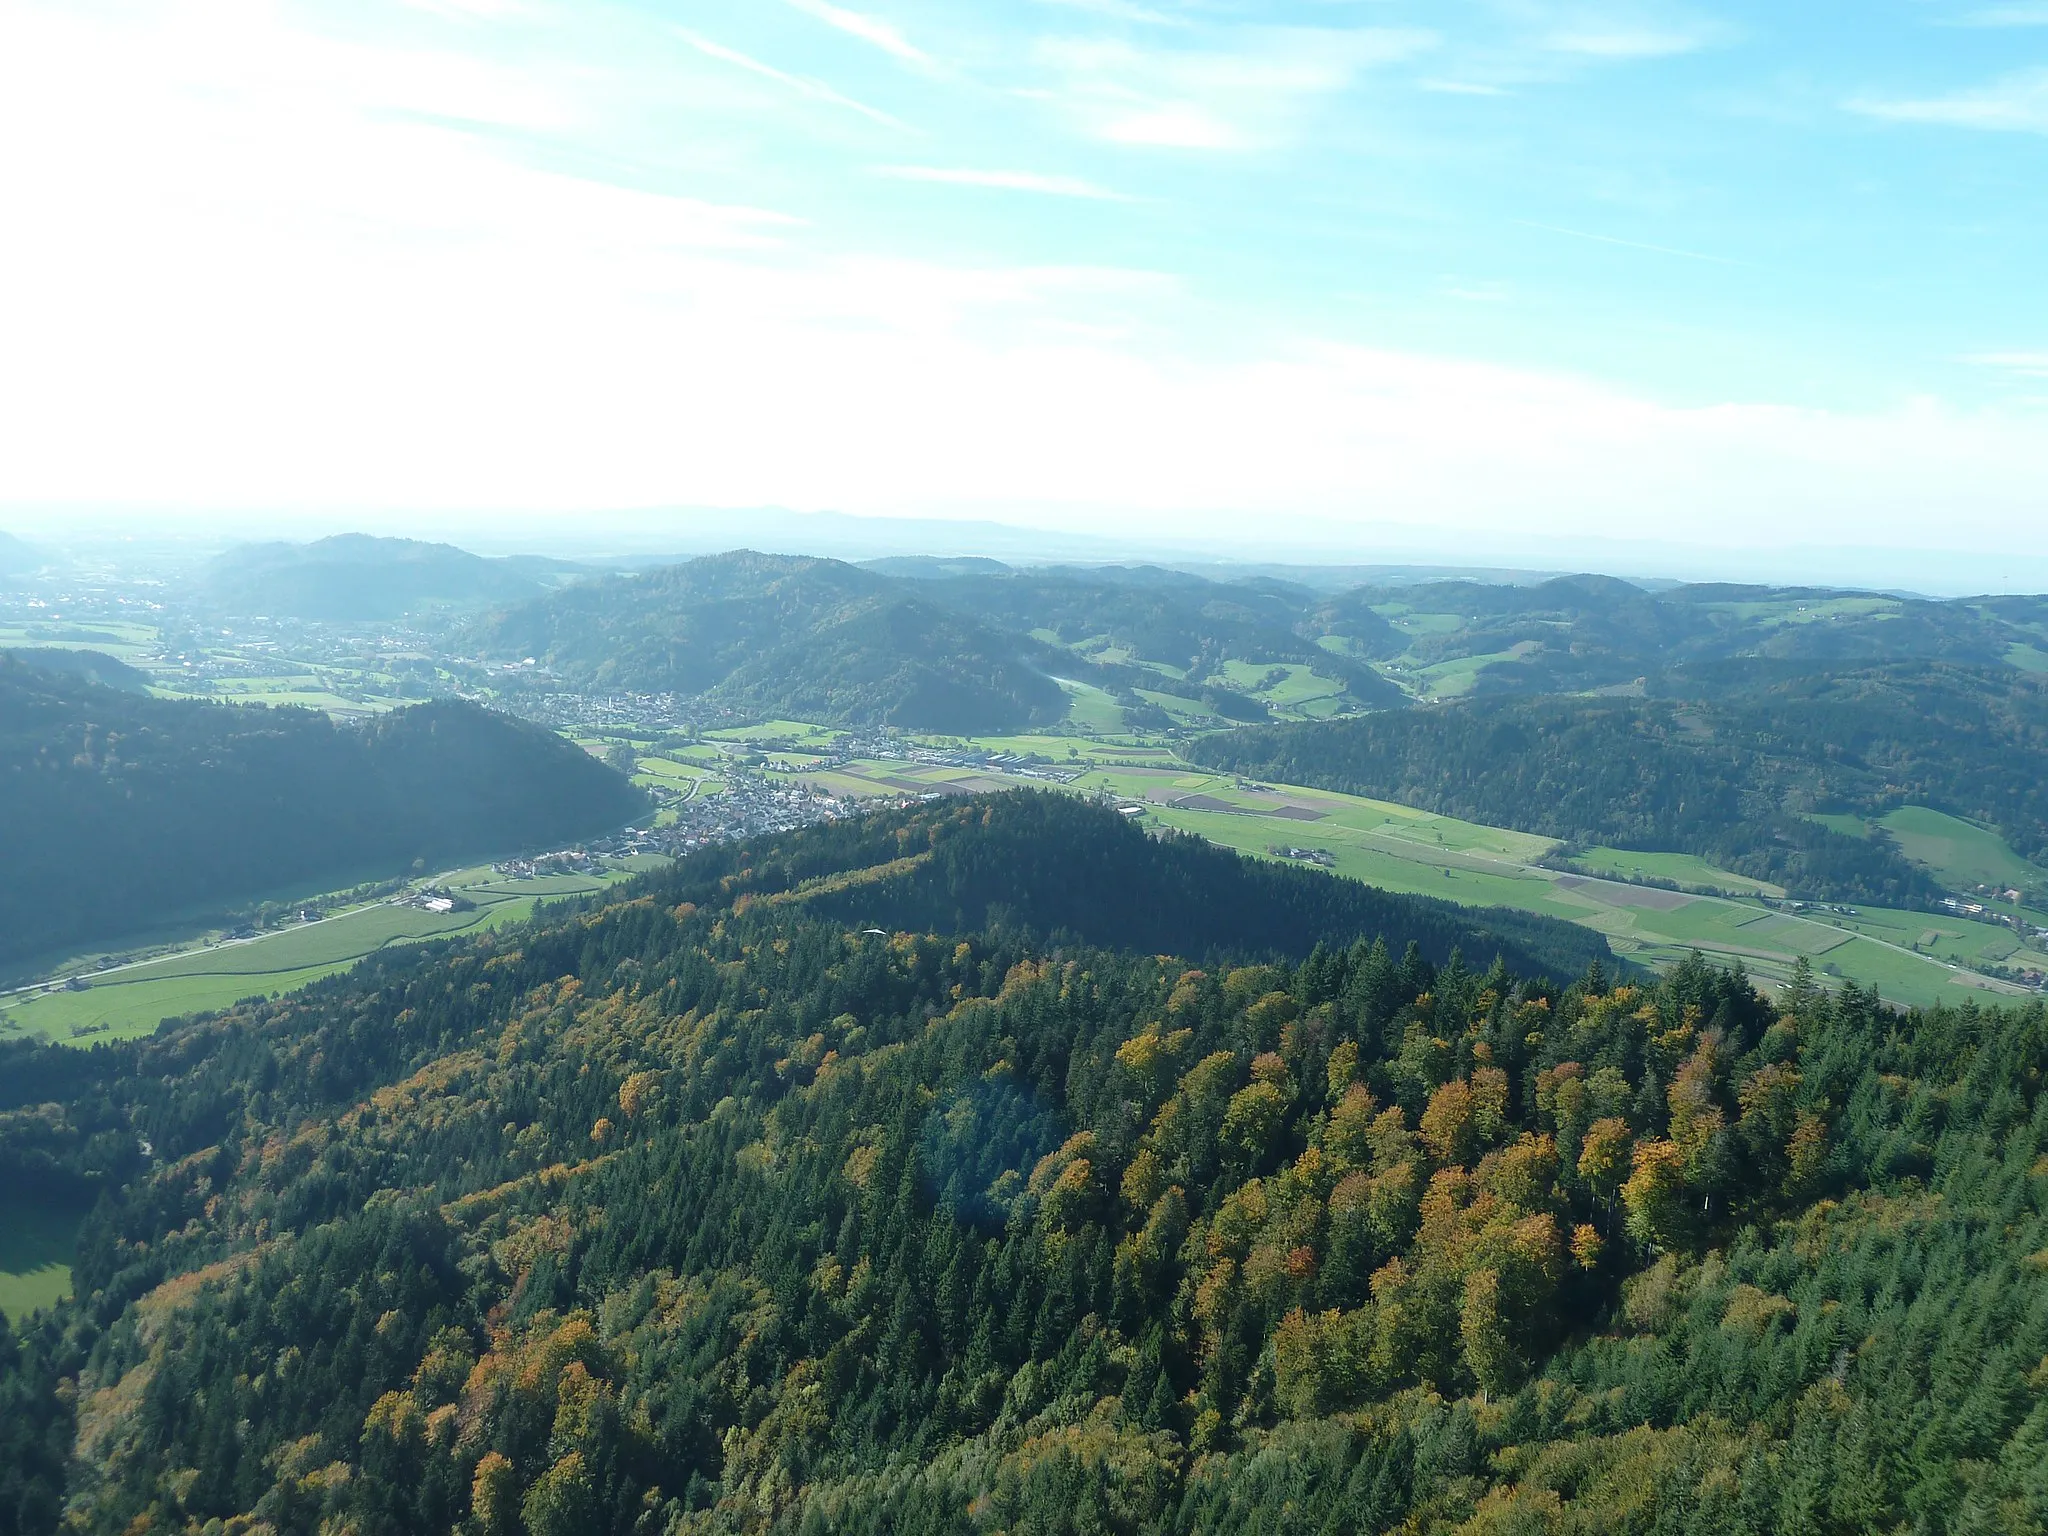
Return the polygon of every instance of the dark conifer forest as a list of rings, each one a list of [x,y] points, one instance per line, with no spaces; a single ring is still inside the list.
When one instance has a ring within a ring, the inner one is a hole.
[[[0,1177],[95,1200],[77,1246],[76,1301],[0,1336],[0,1531],[1025,1533],[2039,1532],[2048,1515],[2048,1013],[1967,1005],[1905,1015],[1800,974],[1777,1000],[1695,960],[1652,982],[1533,930],[1495,948],[1426,904],[1346,905],[1327,875],[1235,872],[1223,855],[1145,840],[1103,814],[1012,795],[922,808],[690,859],[611,898],[448,945],[375,957],[347,976],[88,1053],[10,1045],[0,1071]],[[1114,879],[1121,927],[1090,889]],[[1242,918],[1238,944],[1201,913]]]

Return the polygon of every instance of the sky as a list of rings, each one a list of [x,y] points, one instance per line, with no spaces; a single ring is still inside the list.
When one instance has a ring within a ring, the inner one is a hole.
[[[2048,0],[987,0],[574,0],[0,0],[0,527],[116,510],[165,522],[232,513],[287,535],[350,526],[488,527],[642,509],[771,507],[1008,523],[1289,556],[1518,558],[1632,545],[1761,565],[1849,551],[1909,575],[1943,561],[1986,589],[2048,567]]]

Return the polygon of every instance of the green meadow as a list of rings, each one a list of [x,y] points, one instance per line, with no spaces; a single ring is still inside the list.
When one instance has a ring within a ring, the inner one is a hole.
[[[2048,870],[2023,859],[1993,829],[1922,806],[1907,805],[1874,820],[1852,815],[1817,815],[1813,819],[1852,836],[1868,837],[1875,827],[1883,827],[1907,857],[1925,866],[1947,885],[1969,892],[1982,885],[2004,888],[2048,885]]]
[[[1075,729],[1103,734],[1118,734],[1128,729],[1123,711],[1106,692],[1089,684],[1067,679],[1056,679],[1070,699],[1066,722]]]
[[[1224,663],[1221,676],[1230,686],[1264,702],[1277,713],[1300,718],[1323,718],[1335,712],[1346,690],[1343,682],[1317,675],[1308,666],[1297,663],[1255,663],[1235,660]]]
[[[49,1307],[70,1294],[72,1258],[78,1229],[85,1212],[43,1201],[33,1201],[0,1189],[0,1314],[13,1322],[38,1309]]]
[[[1588,873],[1621,880],[1669,880],[1682,887],[1732,895],[1764,895],[1779,899],[1785,896],[1784,888],[1723,869],[1693,855],[1594,847],[1573,858],[1574,865]]]

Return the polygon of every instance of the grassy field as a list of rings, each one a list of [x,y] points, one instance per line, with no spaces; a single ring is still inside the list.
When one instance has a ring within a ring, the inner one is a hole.
[[[1625,850],[1600,847],[1587,849],[1573,861],[1586,872],[1622,880],[1670,880],[1683,887],[1702,889],[1730,895],[1765,895],[1781,899],[1785,894],[1784,888],[1719,868],[1693,855]]]
[[[1504,651],[1453,659],[1421,668],[1414,674],[1422,683],[1430,696],[1441,698],[1458,697],[1471,692],[1481,671],[1492,664],[1516,659],[1513,652]]]
[[[1160,708],[1179,725],[1201,729],[1212,729],[1228,723],[1214,708],[1201,700],[1189,699],[1148,689],[1134,689],[1140,698]]]
[[[2019,857],[1998,834],[1986,828],[1924,807],[1904,806],[1886,815],[1881,822],[1908,857],[1928,866],[1947,882],[1968,889],[1980,884],[2004,887],[2048,883],[2048,872]]]
[[[1848,835],[1869,837],[1873,827],[1883,827],[1907,857],[1921,864],[1952,888],[1969,892],[1986,885],[2002,888],[2048,884],[2048,870],[2025,861],[1994,830],[1923,806],[1903,806],[1874,821],[1854,815],[1818,815],[1812,818]]]
[[[52,647],[95,650],[133,665],[156,652],[157,632],[153,626],[117,621],[92,621],[88,623],[58,622],[0,626],[0,649]]]
[[[1467,620],[1459,614],[1411,611],[1404,603],[1377,604],[1374,610],[1387,619],[1396,630],[1413,637],[1425,637],[1454,633],[1466,626]]]
[[[1343,682],[1319,676],[1304,664],[1267,664],[1232,660],[1224,664],[1222,677],[1230,686],[1262,701],[1278,714],[1300,718],[1323,718],[1335,712],[1346,690]],[[1279,679],[1267,684],[1266,679],[1278,673]]]
[[[0,1314],[15,1322],[31,1311],[51,1306],[69,1294],[71,1283],[70,1261],[84,1212],[25,1200],[0,1189]]]
[[[316,922],[296,925],[247,940],[194,949],[135,965],[92,974],[84,990],[41,991],[0,999],[0,1035],[38,1034],[60,1042],[129,1038],[149,1034],[163,1018],[226,1007],[249,996],[286,993],[346,968],[382,948],[452,936],[525,920],[538,900],[597,890],[636,871],[624,868],[604,876],[560,875],[521,881],[499,879],[486,867],[439,876],[436,880],[474,903],[473,910],[439,914],[417,907],[377,903]]]
[[[703,763],[681,759],[677,756],[652,756],[643,754],[637,756],[633,782],[644,788],[662,788],[678,792],[690,798],[721,792],[725,785],[714,769]]]
[[[744,742],[759,744],[784,744],[794,749],[809,747],[829,747],[833,740],[843,733],[843,729],[785,720],[772,720],[749,726],[722,728],[701,733],[705,740]]]
[[[1122,710],[1106,692],[1091,685],[1067,679],[1058,679],[1059,685],[1068,695],[1070,700],[1066,722],[1075,728],[1100,734],[1118,734],[1129,728]]]

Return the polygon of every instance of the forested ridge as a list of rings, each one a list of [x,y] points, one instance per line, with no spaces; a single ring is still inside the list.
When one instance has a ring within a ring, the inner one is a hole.
[[[900,725],[923,729],[989,731],[1057,720],[1066,710],[1066,695],[1032,656],[1044,648],[1020,636],[997,633],[883,576],[837,561],[734,552],[648,572],[584,584],[496,613],[472,626],[465,639],[489,657],[534,658],[577,686],[693,693],[770,718],[791,715],[835,724]]]
[[[1592,967],[1570,984],[1355,936],[1289,963],[1207,963],[1093,944],[969,902],[978,931],[868,931],[852,911],[979,889],[964,872],[893,888],[1004,829],[1018,798],[958,803],[680,866],[613,901],[420,953],[374,957],[351,975],[91,1054],[9,1046],[0,1079],[0,1154],[35,1142],[49,1167],[107,1186],[80,1240],[76,1303],[0,1342],[0,1531],[98,1531],[835,1532],[2038,1532],[2048,1514],[2048,1013],[1966,1007],[1898,1015],[1854,987],[1829,995],[1801,975],[1777,1003],[1695,960],[1652,984]]]
[[[2024,856],[2048,851],[2048,689],[2017,674],[1921,663],[1824,674],[1728,662],[1663,680],[1688,697],[1639,699],[1484,699],[1432,709],[1297,726],[1255,728],[1201,738],[1185,750],[1195,760],[1253,775],[1368,795],[1585,844],[1682,851],[1804,895],[1905,906],[1928,906],[1941,888],[1883,837],[1851,838],[1807,818],[1812,812],[1855,811],[1878,815],[1904,804],[1926,805],[1994,826]]]
[[[579,567],[538,557],[485,558],[445,543],[344,533],[306,543],[272,542],[236,546],[208,562],[195,593],[206,607],[235,616],[259,615],[341,623],[381,620],[438,609],[463,609],[517,601],[541,593],[544,579],[576,572]]]
[[[645,800],[622,776],[541,727],[451,700],[401,710],[358,725],[340,725],[320,711],[160,699],[105,687],[0,655],[0,870],[0,963],[117,938],[164,921],[299,885],[338,884],[544,844],[609,831],[645,808]]]
[[[576,687],[683,692],[763,717],[790,716],[832,724],[985,734],[1057,722],[1070,706],[1060,678],[1109,689],[1127,709],[1170,723],[1137,689],[1198,701],[1231,720],[1269,719],[1265,705],[1211,677],[1230,659],[1301,662],[1345,683],[1362,701],[1399,703],[1401,692],[1361,662],[1330,655],[1297,630],[1301,597],[1155,570],[949,573],[910,577],[829,560],[734,552],[575,586],[482,618],[465,631],[461,642],[490,660],[533,660]]]

